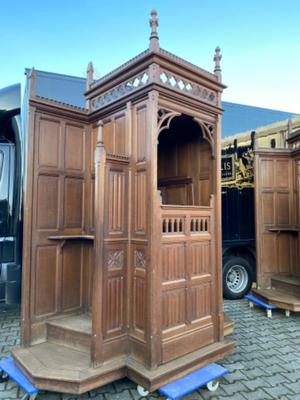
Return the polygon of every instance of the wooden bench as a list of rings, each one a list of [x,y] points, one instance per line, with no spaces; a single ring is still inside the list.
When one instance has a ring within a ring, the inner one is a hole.
[[[38,393],[38,389],[34,386],[32,384],[25,376],[22,372],[15,364],[12,357],[10,356],[5,358],[0,361],[1,381],[9,380],[7,379],[11,378],[15,382],[25,391],[25,395],[23,396],[22,400],[34,400]]]

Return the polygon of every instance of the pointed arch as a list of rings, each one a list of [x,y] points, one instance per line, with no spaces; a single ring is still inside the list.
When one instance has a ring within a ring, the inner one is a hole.
[[[182,115],[181,113],[169,110],[163,109],[159,109],[158,112],[158,131],[157,136],[158,134],[158,137],[162,130],[171,128],[170,127],[171,121],[176,117]]]
[[[213,159],[215,156],[215,149],[214,136],[213,134],[215,129],[213,125],[206,123],[205,123],[201,120],[195,117],[193,119],[201,128],[203,133],[203,137],[210,145]]]

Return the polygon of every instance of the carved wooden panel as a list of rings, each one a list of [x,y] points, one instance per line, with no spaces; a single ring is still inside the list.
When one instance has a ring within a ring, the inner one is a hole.
[[[146,181],[147,183],[146,171],[138,171],[135,176],[135,204],[134,221],[135,221],[134,225],[135,233],[140,234],[146,234],[147,208],[147,186]]]
[[[193,285],[190,291],[189,317],[190,321],[195,321],[204,317],[211,315],[212,303],[211,283],[209,282],[198,285],[194,286]]]
[[[204,242],[198,242],[190,244],[189,256],[190,254],[189,263],[189,268],[191,276],[197,276],[205,274],[211,274],[211,251],[210,242],[202,241]]]
[[[275,172],[275,177],[274,175],[275,181],[275,186],[279,189],[284,189],[289,190],[292,176],[291,171],[291,167],[290,160],[276,160],[275,164],[276,168],[274,172]]]
[[[120,114],[117,114],[108,120],[104,120],[103,133],[103,140],[105,149],[108,154],[119,155],[128,155],[128,149],[130,145],[128,142],[128,136],[126,128],[126,118],[124,113]]]
[[[59,205],[59,181],[57,176],[47,176],[41,175],[38,177],[37,186],[37,229],[58,229]]]
[[[173,244],[169,245],[164,245],[161,251],[162,263],[162,279],[164,282],[168,281],[185,280],[185,248],[183,244]]]
[[[274,193],[270,192],[265,192],[261,193],[261,201],[262,213],[263,223],[267,225],[271,225],[275,223],[275,210],[274,197]]]
[[[82,289],[81,285],[82,279],[82,245],[75,243],[68,243],[63,247],[62,256],[62,309],[66,311],[78,308],[81,306],[82,294]]]
[[[72,178],[66,177],[64,183],[64,228],[77,228],[81,229],[83,225],[83,189],[84,191],[83,184],[83,179]]]
[[[125,172],[117,170],[109,170],[108,181],[108,230],[109,234],[117,233],[122,234],[125,230],[125,207],[126,203],[125,192]]]
[[[146,145],[147,123],[147,109],[145,107],[137,109],[136,114],[136,133],[137,139],[136,137],[137,149],[137,161],[140,162],[145,160],[146,158]]]
[[[269,160],[263,159],[265,160],[261,160],[260,165],[261,183],[261,187],[266,189],[268,188],[272,188],[274,185],[274,173],[273,175],[274,168],[274,164],[273,160]]]
[[[147,246],[140,244],[132,244],[132,251],[131,255],[133,270],[132,269],[131,280],[132,294],[130,297],[130,308],[131,332],[134,337],[144,341],[145,335],[145,328],[147,308],[146,301],[146,284],[147,258]]]
[[[48,167],[52,167],[59,168],[59,160],[60,138],[60,125],[58,121],[54,121],[45,119],[40,119],[40,128],[38,138],[38,162],[40,166]]]
[[[121,276],[108,279],[107,286],[106,308],[105,312],[106,316],[106,333],[108,334],[112,332],[119,331],[123,330],[124,320],[124,278]]]
[[[103,141],[106,152],[109,153],[113,154],[114,152],[114,125],[113,121],[109,120],[111,121],[105,121],[103,127]],[[97,143],[97,138],[96,141],[95,143]]]
[[[126,293],[126,278],[125,280],[126,273],[127,261],[126,246],[123,244],[117,242],[119,241],[115,241],[105,245],[104,256],[104,276],[103,295],[105,299],[103,303],[104,320],[105,326],[104,331],[106,337],[114,336],[124,330],[125,325],[126,307],[127,302]]]
[[[64,158],[65,164],[65,168],[73,170],[82,171],[84,170],[85,157],[84,156],[85,152],[84,139],[84,135],[83,128],[78,128],[80,127],[70,125],[66,125],[65,136]]]
[[[179,289],[175,289],[167,291],[163,293],[162,308],[162,321],[163,329],[166,330],[174,327],[180,325],[184,325],[186,320],[186,291],[184,287]]]
[[[137,277],[134,277],[133,284],[133,295],[132,312],[133,316],[132,321],[134,330],[140,331],[141,333],[145,333],[146,313],[146,286],[145,279]]]
[[[265,233],[262,237],[262,243],[261,248],[262,246],[261,263],[262,263],[264,272],[270,272],[275,269],[276,271],[276,246],[275,248],[276,243],[276,239],[274,235],[269,233]]]
[[[291,212],[290,208],[291,198],[291,193],[283,193],[279,192],[278,194],[277,192],[277,221],[278,225],[289,225],[291,222]]]
[[[124,155],[128,154],[127,147],[126,149],[127,144],[126,137],[126,120],[124,115],[122,115],[115,118],[115,133],[114,138],[115,144],[114,153],[117,154]]]
[[[51,314],[55,314],[57,310],[57,283],[58,265],[57,250],[56,246],[40,246],[36,248],[35,271],[35,285],[34,312],[35,316],[39,316]]]
[[[278,257],[278,268],[279,272],[290,272],[289,267],[293,265],[292,255],[293,238],[290,238],[289,235],[284,234],[279,236],[276,239],[276,245]]]

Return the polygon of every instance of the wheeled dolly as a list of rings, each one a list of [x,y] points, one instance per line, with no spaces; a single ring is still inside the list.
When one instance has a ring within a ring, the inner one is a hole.
[[[158,390],[159,392],[168,398],[166,399],[175,400],[201,387],[206,386],[209,391],[216,391],[219,386],[219,379],[223,376],[228,373],[228,370],[216,364],[210,364],[179,379],[164,386]],[[145,390],[142,386],[138,385],[137,390],[141,397],[146,397],[149,393],[149,391]]]
[[[22,400],[35,400],[38,393],[38,389],[34,386],[32,384],[25,376],[22,372],[15,364],[11,356],[6,358],[5,358],[0,361],[0,382],[3,382],[9,379],[11,379],[15,382],[22,388],[25,393]]]

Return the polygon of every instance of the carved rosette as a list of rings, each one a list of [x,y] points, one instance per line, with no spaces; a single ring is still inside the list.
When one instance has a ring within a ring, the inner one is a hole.
[[[108,270],[109,269],[122,269],[124,265],[124,251],[122,250],[118,250],[116,251],[109,251],[107,255],[107,262],[106,262]]]
[[[134,262],[135,268],[145,269],[146,267],[146,261],[144,252],[140,250],[135,250],[134,255]]]

